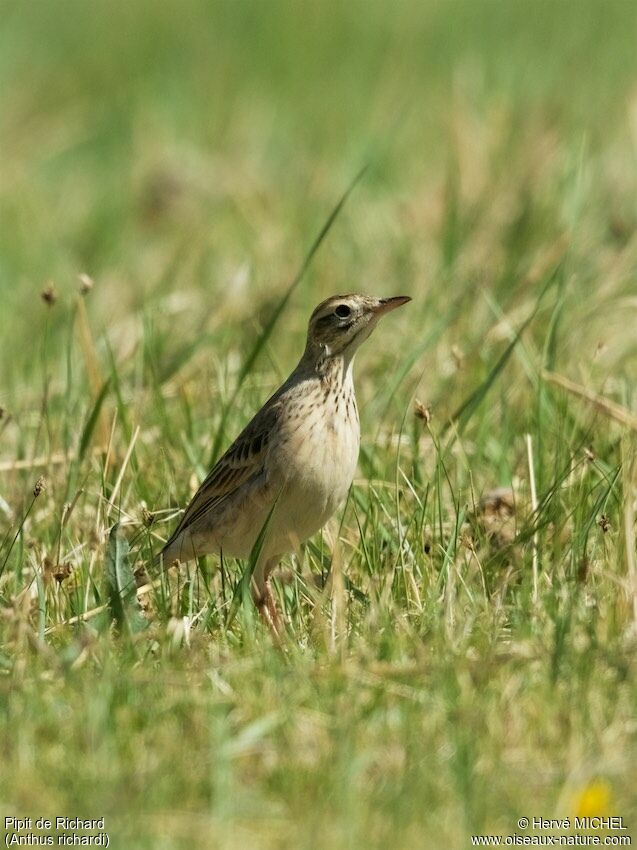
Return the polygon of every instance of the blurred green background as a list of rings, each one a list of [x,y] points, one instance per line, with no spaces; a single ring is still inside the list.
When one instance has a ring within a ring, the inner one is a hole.
[[[634,167],[637,102],[637,11],[631,2],[318,2],[114,2],[5,3],[0,38],[0,288],[1,404],[14,409],[35,404],[29,395],[34,353],[43,337],[61,353],[69,312],[44,310],[37,296],[50,280],[68,306],[77,289],[77,273],[91,274],[97,284],[89,306],[96,336],[106,335],[123,360],[138,345],[140,321],[153,322],[155,362],[161,375],[173,368],[184,342],[211,332],[219,350],[235,349],[240,359],[341,192],[364,163],[372,164],[289,309],[276,348],[284,372],[302,345],[307,313],[322,298],[337,291],[408,292],[419,299],[412,315],[424,333],[438,317],[446,351],[454,344],[473,356],[494,316],[482,293],[488,291],[501,310],[523,309],[537,293],[525,280],[533,265],[561,239],[568,243],[568,266],[561,299],[592,361],[601,334],[612,348],[599,374],[602,379],[632,351],[631,341],[611,332],[624,318],[581,296],[604,288],[609,273],[625,275],[612,289],[613,298],[631,295],[634,281],[626,260],[620,270],[611,255],[630,241],[637,217]],[[436,380],[434,367],[428,392],[449,413],[472,387]],[[579,356],[566,336],[553,346],[567,365]],[[67,381],[69,356],[60,358],[59,382]]]
[[[544,194],[563,193],[566,221],[574,174],[584,160],[606,156],[614,143],[617,172],[607,178],[634,188],[633,161],[637,88],[636,9],[631,2],[318,2],[101,2],[4,2],[0,38],[1,135],[0,194],[0,330],[3,382],[28,365],[23,343],[42,322],[36,296],[49,278],[64,292],[83,271],[99,280],[97,315],[117,316],[159,294],[203,286],[212,312],[220,296],[244,283],[251,300],[266,299],[286,284],[305,247],[347,182],[365,161],[374,167],[323,254],[322,280],[307,288],[307,306],[325,292],[352,289],[396,290],[408,282],[425,296],[475,227],[483,207],[498,203],[502,181],[515,181],[515,206],[499,215],[499,236],[541,242],[556,226]],[[605,184],[593,187],[612,205],[634,225],[635,207]],[[194,319],[179,315],[186,334]],[[455,208],[448,200],[457,187]],[[545,186],[549,178],[564,185]]]

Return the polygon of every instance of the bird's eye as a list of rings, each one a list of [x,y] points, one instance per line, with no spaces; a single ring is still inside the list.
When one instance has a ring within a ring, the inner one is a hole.
[[[337,306],[334,312],[337,317],[342,318],[348,318],[351,314],[351,308],[344,304],[340,304],[342,305]]]

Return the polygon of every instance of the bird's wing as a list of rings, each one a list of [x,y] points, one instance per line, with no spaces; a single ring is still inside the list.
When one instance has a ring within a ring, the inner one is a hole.
[[[189,504],[178,526],[164,546],[164,551],[189,527],[231,495],[243,484],[263,471],[265,459],[272,431],[279,416],[279,404],[271,404],[264,407],[246,427],[215,465],[201,485]]]

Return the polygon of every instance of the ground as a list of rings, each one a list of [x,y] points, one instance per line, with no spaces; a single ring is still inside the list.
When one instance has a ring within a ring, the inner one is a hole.
[[[476,834],[550,834],[517,826],[519,818],[618,815],[637,838],[636,575],[637,179],[637,7],[626,2],[334,2],[222,1],[3,3],[0,36],[0,670],[0,815],[102,818],[114,848],[467,848]],[[277,648],[242,593],[245,564],[207,560],[158,577],[150,562],[210,464],[297,362],[312,307],[327,295],[351,291],[412,295],[413,302],[384,322],[357,356],[356,376],[363,440],[358,474],[346,507],[324,533],[283,564],[275,588],[286,619],[286,645]],[[343,193],[367,165],[295,287],[289,289]]]

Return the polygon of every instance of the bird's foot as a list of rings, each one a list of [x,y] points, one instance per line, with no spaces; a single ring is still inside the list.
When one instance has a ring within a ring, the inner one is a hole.
[[[274,595],[269,580],[267,580],[263,588],[259,591],[255,592],[254,597],[255,604],[262,618],[271,631],[277,643],[280,644],[284,634],[283,626]]]

